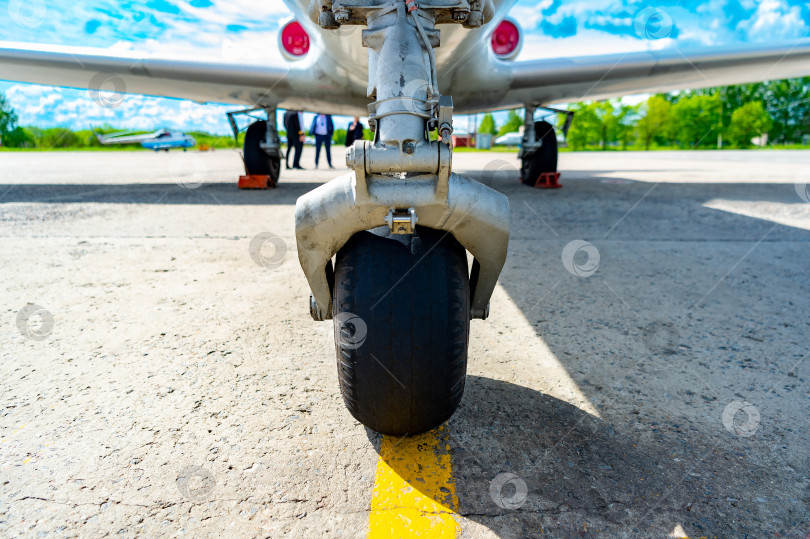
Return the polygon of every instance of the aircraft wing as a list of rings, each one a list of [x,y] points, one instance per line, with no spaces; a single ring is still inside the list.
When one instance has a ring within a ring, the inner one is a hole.
[[[203,103],[213,102],[249,106],[276,106],[316,110],[323,107],[324,96],[333,91],[333,83],[318,65],[320,51],[312,50],[306,59],[293,63],[279,60],[276,65],[239,64],[216,59],[208,61],[157,58],[132,54],[113,54],[110,50],[4,42],[0,42],[0,80],[16,81],[85,89],[97,102],[113,104],[107,93],[124,94],[128,93],[187,99]]]
[[[486,65],[485,69],[465,70],[470,80],[457,76],[454,86],[458,88],[478,88],[480,98],[472,94],[458,96],[468,110],[521,107],[525,103],[544,104],[597,100],[641,93],[653,93],[806,76],[810,76],[810,38],[783,44],[762,44],[733,47],[717,47],[692,51],[675,48],[618,54],[558,58],[516,62],[503,62],[491,56],[485,61],[477,60],[479,66]],[[499,79],[508,82],[508,90],[497,88],[498,83],[485,82]],[[486,84],[494,84],[488,93]]]
[[[440,79],[450,83],[445,92],[453,96],[458,114],[521,107],[528,103],[537,105],[602,99],[642,93],[652,93],[810,75],[810,40],[779,44],[720,47],[692,51],[675,48],[607,55],[568,57],[516,62],[498,61],[489,47],[489,34],[482,29],[457,46],[446,62],[454,66],[445,72],[440,65]],[[364,85],[356,80],[355,71],[365,69],[350,56],[324,53],[324,45],[311,51],[305,60],[289,63],[281,60],[275,65],[256,65],[225,62],[115,55],[104,49],[86,49],[0,42],[0,79],[87,89],[92,97],[104,102],[103,92],[133,93],[248,106],[268,106],[349,115],[365,114],[368,101]]]

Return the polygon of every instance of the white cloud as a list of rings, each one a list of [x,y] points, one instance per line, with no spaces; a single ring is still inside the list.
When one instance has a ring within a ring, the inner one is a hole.
[[[182,130],[203,130],[225,134],[230,130],[225,114],[234,107],[219,105],[202,105],[187,101],[134,95],[126,95],[118,108],[106,108],[97,104],[86,91],[33,85],[16,84],[7,89],[6,94],[11,105],[17,111],[20,125],[53,126],[66,126],[76,129],[88,128],[106,123],[122,128],[150,130],[159,127]]]
[[[566,57],[588,56],[648,50],[653,47],[660,49],[672,40],[664,39],[652,41],[638,39],[633,36],[607,34],[597,30],[580,30],[576,36],[565,38],[554,38],[537,33],[525,35],[524,48],[516,61]]]
[[[806,36],[808,32],[808,27],[803,20],[799,6],[788,6],[784,0],[762,0],[758,5],[755,13],[750,19],[743,21],[738,25],[738,29],[743,30],[751,41],[781,40]]]
[[[261,22],[282,15],[290,15],[292,11],[280,0],[275,0],[259,2],[252,0],[213,0],[212,6],[203,8],[194,7],[185,1],[177,1],[171,2],[193,19],[213,23],[219,23],[223,21],[246,21]]]
[[[81,44],[74,52],[99,53],[127,57],[181,57],[243,63],[278,63],[284,61],[277,44],[280,23],[291,15],[290,9],[280,0],[256,2],[252,0],[213,0],[209,7],[194,7],[186,0],[168,0],[124,8],[114,0],[77,0],[67,8],[48,3],[47,19],[36,29],[21,27],[13,22],[4,9],[0,9],[0,40],[31,42],[26,48],[42,50],[61,50]],[[23,125],[53,126],[62,125],[77,129],[108,122],[123,128],[150,129],[161,127],[184,130],[201,129],[221,133],[231,131],[224,114],[233,106],[205,105],[170,99],[127,95],[120,107],[113,109],[100,107],[92,100],[87,91],[22,84],[0,84],[4,88]],[[91,21],[98,21],[92,32],[85,29]]]
[[[519,5],[514,7],[508,15],[520,23],[520,24],[525,30],[535,29],[543,18],[542,10],[546,9],[552,5],[553,0],[542,0],[534,6],[523,6]]]
[[[86,91],[25,84],[12,84],[4,91],[10,104],[18,113],[20,125],[32,125],[40,127],[64,126],[76,130],[100,126],[105,123],[124,129],[151,130],[162,128],[184,131],[193,131],[197,130],[226,135],[232,132],[226,117],[228,111],[234,110],[234,106],[210,104],[205,105],[183,100],[132,95],[126,95],[118,108],[106,108],[97,104]],[[351,119],[336,115],[334,119],[336,127],[345,127]],[[305,113],[305,123],[307,127],[314,117],[312,113]],[[281,123],[282,111],[278,111],[277,122]],[[240,125],[245,126],[249,120],[243,118]]]

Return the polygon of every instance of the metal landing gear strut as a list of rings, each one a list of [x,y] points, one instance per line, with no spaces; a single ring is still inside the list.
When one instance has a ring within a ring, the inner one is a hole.
[[[545,120],[535,121],[533,116],[538,107],[551,112],[567,115],[562,130],[566,137],[573,118],[573,112],[531,105],[527,105],[525,109],[524,134],[519,156],[521,160],[521,182],[534,187],[547,188],[560,188],[559,179],[560,175],[557,171],[558,157],[558,145],[554,126]]]
[[[275,108],[256,108],[228,113],[228,118],[234,134],[235,139],[238,143],[239,128],[235,116],[242,114],[250,116],[252,112],[264,110],[268,116],[266,120],[259,119],[248,126],[245,134],[243,150],[243,156],[246,172],[239,180],[239,189],[263,189],[272,188],[277,185],[280,175],[280,163],[283,154],[277,129]]]
[[[444,0],[389,0],[370,6],[368,0],[314,0],[310,12],[327,29],[343,24],[364,24],[363,42],[369,49],[370,122],[376,125],[374,141],[357,141],[347,152],[348,173],[299,198],[296,207],[296,235],[300,262],[312,291],[311,312],[316,321],[333,318],[341,391],[349,411],[364,425],[385,434],[415,434],[429,430],[450,417],[461,399],[464,386],[470,318],[487,318],[490,299],[507,255],[509,210],[507,197],[473,180],[451,172],[452,98],[439,94],[433,48],[440,44],[436,23],[459,23],[475,28],[492,16],[492,0],[461,0],[449,8]],[[468,270],[465,249],[473,255],[472,271]],[[440,140],[430,141],[428,135],[435,130]]]

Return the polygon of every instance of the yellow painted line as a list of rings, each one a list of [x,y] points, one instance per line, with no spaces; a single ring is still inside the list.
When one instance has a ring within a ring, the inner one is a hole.
[[[382,439],[371,506],[369,538],[410,537],[456,538],[459,532],[459,525],[454,516],[458,508],[447,429],[443,426],[419,436],[407,438],[399,438],[386,436]]]

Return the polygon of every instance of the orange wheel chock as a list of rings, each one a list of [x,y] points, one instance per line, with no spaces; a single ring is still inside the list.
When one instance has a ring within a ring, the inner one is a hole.
[[[276,182],[271,179],[269,175],[244,175],[239,177],[238,186],[239,189],[270,189],[276,187]]]
[[[559,183],[559,179],[561,174],[558,172],[549,172],[540,174],[534,185],[535,188],[561,188],[562,184]]]

